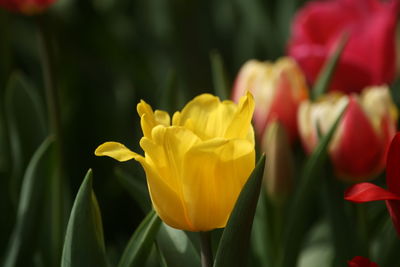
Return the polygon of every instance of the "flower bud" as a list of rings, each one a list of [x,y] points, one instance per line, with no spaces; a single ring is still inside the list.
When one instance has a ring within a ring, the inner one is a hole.
[[[275,121],[269,124],[265,132],[262,144],[263,151],[264,151],[267,158],[267,165],[264,172],[264,182],[268,196],[275,202],[279,202],[284,201],[287,196],[292,190],[294,165],[292,152],[288,136],[284,127],[279,122]]]
[[[296,120],[298,107],[301,101],[308,98],[308,89],[303,75],[295,61],[287,57],[279,59],[276,63],[262,62],[255,60],[251,60],[245,63],[240,70],[234,85],[232,98],[237,102],[239,98],[245,94],[248,89],[254,96],[256,105],[254,115],[254,122],[257,136],[260,140],[264,136],[264,132],[267,126],[271,121],[276,120],[280,122],[285,128],[290,140],[293,141],[298,137],[297,121]]]
[[[322,135],[327,133],[342,110],[348,104],[347,108],[339,125],[329,145],[329,155],[338,177],[346,181],[357,182],[372,178],[383,170],[388,146],[396,131],[397,109],[391,98],[389,90],[385,85],[380,87],[372,87],[364,89],[361,95],[342,95],[338,93],[331,93],[322,97],[319,101],[312,103],[308,101],[303,102],[299,109],[298,120],[301,138],[306,151],[310,154],[319,141],[318,132],[318,127]]]

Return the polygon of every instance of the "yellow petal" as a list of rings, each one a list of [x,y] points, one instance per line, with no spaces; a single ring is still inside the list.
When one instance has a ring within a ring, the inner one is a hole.
[[[215,139],[195,146],[190,149],[185,156],[184,163],[184,170],[183,191],[187,206],[188,214],[193,226],[196,231],[207,231],[212,229],[225,227],[227,221],[239,194],[255,165],[255,158],[254,145],[246,140],[233,140]]]
[[[146,155],[146,162],[152,169],[162,180],[164,186],[167,186],[175,191],[177,197],[180,201],[182,209],[181,213],[185,214],[185,221],[186,227],[181,229],[194,231],[192,225],[187,215],[186,202],[182,192],[182,182],[185,178],[182,171],[183,169],[184,156],[191,147],[200,142],[200,140],[196,135],[186,128],[177,126],[166,127],[159,125],[154,128],[152,132],[152,139],[143,137],[140,143]],[[153,195],[152,198],[156,198],[158,196]],[[164,199],[166,203],[169,199]]]
[[[150,195],[153,205],[157,213],[163,221],[172,227],[186,230],[193,231],[193,228],[187,217],[183,203],[179,193],[177,193],[175,188],[170,187],[162,177],[157,173],[155,169],[146,162],[145,161],[142,165],[145,171]]]
[[[249,131],[252,132],[251,122],[254,110],[255,105],[253,96],[248,92],[246,96],[242,97],[240,100],[239,107],[234,116],[225,134],[225,138],[236,138],[245,139],[249,137]],[[251,138],[254,144],[254,134]]]
[[[130,150],[122,144],[117,142],[106,142],[101,145],[95,150],[95,155],[98,156],[108,156],[117,160],[121,162],[127,161],[133,159],[140,161],[144,159],[142,156]]]
[[[226,137],[228,131],[229,131],[228,135],[236,138],[240,135],[244,139],[248,135],[252,113],[254,109],[254,102],[252,98],[250,101],[243,101],[241,105],[243,106],[241,111],[238,113],[239,108],[234,102],[227,100],[220,102],[218,97],[207,94],[204,94],[197,97],[187,104],[181,113],[174,114],[173,121],[173,125],[181,125],[191,130],[203,140],[206,140],[218,137]],[[244,122],[244,120],[249,122],[245,125],[240,125],[240,132],[235,133],[233,132],[239,130],[233,126]],[[241,120],[233,125],[232,122],[237,119]],[[250,111],[250,116],[246,116],[246,112]],[[249,121],[242,117],[250,118]],[[233,129],[229,129],[231,124]],[[247,95],[244,99],[248,99]],[[251,105],[253,106],[251,110]]]
[[[141,125],[143,133],[144,136],[150,138],[151,136],[152,129],[158,125],[169,126],[170,124],[170,118],[168,113],[164,111],[158,110],[157,109],[154,113],[150,105],[148,105],[145,101],[141,100],[141,101],[137,106],[137,111],[141,119]]]

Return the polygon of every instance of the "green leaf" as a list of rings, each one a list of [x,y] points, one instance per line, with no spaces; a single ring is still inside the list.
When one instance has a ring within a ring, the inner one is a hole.
[[[12,173],[11,177],[12,187],[12,192],[16,201],[23,172],[34,152],[47,135],[47,131],[43,105],[38,93],[29,83],[22,74],[17,72],[12,74],[6,89],[5,102],[5,113],[9,131],[8,135],[10,139],[10,149],[12,164]]]
[[[37,246],[36,241],[37,231],[43,210],[42,210],[45,192],[44,191],[46,182],[49,175],[49,163],[52,155],[53,147],[53,139],[47,138],[36,151],[29,163],[23,179],[17,214],[16,222],[9,244],[8,249],[4,258],[4,267],[23,266],[31,266],[32,256]]]
[[[157,237],[157,241],[158,247],[164,257],[167,266],[194,266],[192,267],[200,266],[200,257],[196,249],[187,235],[184,231],[176,229],[170,227],[164,223],[162,223],[159,230]]]
[[[61,267],[68,267],[107,266],[107,260],[106,258],[102,224],[100,211],[97,200],[92,188],[92,171],[89,169],[80,187],[75,200],[68,223],[64,244],[61,262]]]
[[[149,254],[153,244],[161,223],[160,219],[153,209],[145,218],[136,230],[129,241],[127,247],[126,247],[118,265],[120,267],[128,267],[143,266],[145,263]]]
[[[314,219],[315,214],[312,210],[315,206],[312,200],[313,194],[313,189],[318,187],[320,183],[320,172],[326,161],[328,156],[327,152],[328,146],[336,130],[347,107],[346,106],[336,120],[329,131],[320,141],[304,167],[299,185],[294,195],[287,220],[286,231],[284,239],[283,257],[280,260],[281,266],[286,267],[296,266],[298,255],[306,232]]]
[[[349,259],[353,258],[355,255],[364,256],[368,256],[368,241],[365,235],[367,231],[365,230],[366,225],[365,216],[362,216],[364,220],[356,227],[354,221],[352,220],[354,216],[349,216],[350,214],[346,213],[345,206],[352,203],[346,203],[343,199],[343,193],[345,190],[345,186],[332,175],[334,171],[332,168],[326,168],[322,173],[324,174],[322,178],[321,192],[323,196],[324,212],[326,212],[329,222],[333,244],[335,251],[334,262],[333,266],[340,266]],[[365,207],[358,205],[356,208],[360,216]],[[350,243],[349,240],[353,240]]]
[[[121,184],[128,192],[132,197],[139,205],[143,212],[146,213],[150,211],[151,209],[151,202],[149,197],[149,193],[147,187],[146,181],[143,178],[143,181],[140,180],[141,177],[133,176],[129,175],[119,168],[115,169],[115,174],[118,180]]]
[[[219,53],[215,51],[210,52],[211,67],[212,69],[213,83],[215,94],[221,98],[222,100],[229,99],[229,88],[227,82],[226,74],[225,73],[222,59]]]
[[[312,90],[312,99],[315,100],[320,96],[324,94],[328,89],[335,70],[337,64],[344,49],[349,37],[347,33],[344,33],[341,38],[339,43],[334,53],[325,63],[321,71],[320,72]]]
[[[253,225],[251,241],[255,256],[257,257],[258,261],[262,263],[262,266],[272,266],[272,262],[275,257],[274,253],[276,246],[273,242],[273,233],[271,233],[272,228],[271,226],[272,222],[270,204],[264,190],[261,190],[260,196],[256,210]]]
[[[245,266],[247,261],[247,257],[252,226],[256,208],[259,197],[265,164],[265,154],[259,160],[256,166],[241,192],[231,214],[226,227],[222,235],[215,259],[214,267],[220,267],[227,266],[231,267],[238,266]]]

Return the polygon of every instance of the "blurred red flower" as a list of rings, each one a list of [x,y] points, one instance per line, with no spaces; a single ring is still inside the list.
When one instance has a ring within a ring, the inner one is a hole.
[[[379,267],[376,263],[372,262],[367,258],[362,257],[360,256],[356,256],[350,261],[348,261],[348,267]]]
[[[400,133],[397,133],[392,141],[387,155],[386,176],[387,190],[370,183],[362,183],[356,184],[347,189],[345,193],[345,199],[353,202],[360,203],[381,200],[385,200],[391,217],[398,234],[400,237],[400,164],[399,166],[400,158]]]
[[[42,12],[50,5],[57,0],[0,0],[0,7],[4,7],[3,8],[8,10],[14,12],[22,13],[26,15],[32,15],[37,14]]]
[[[334,51],[344,31],[349,33],[349,40],[343,52],[332,81],[330,89],[346,92],[360,92],[364,87],[372,85],[381,85],[393,81],[396,69],[395,34],[396,22],[399,9],[399,1],[359,0],[334,0],[330,1],[316,1],[309,3],[299,11],[294,20],[292,27],[292,35],[288,47],[288,54],[295,58],[311,83],[314,83],[325,61]]]

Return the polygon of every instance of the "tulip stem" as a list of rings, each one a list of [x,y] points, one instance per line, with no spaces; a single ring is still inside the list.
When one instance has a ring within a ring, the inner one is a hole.
[[[47,109],[49,129],[50,134],[54,136],[55,142],[55,149],[58,159],[54,177],[51,179],[49,187],[51,188],[51,202],[50,207],[52,215],[52,225],[51,229],[52,235],[53,258],[52,261],[54,265],[59,264],[60,252],[62,248],[63,228],[63,217],[62,210],[63,204],[62,191],[62,176],[64,168],[64,162],[62,140],[62,136],[61,117],[59,97],[56,80],[54,61],[51,45],[51,41],[48,29],[49,22],[45,20],[44,14],[36,17],[36,22],[38,29],[39,47],[41,59]]]
[[[211,247],[211,232],[207,231],[209,232],[200,232],[201,246],[201,259],[202,267],[212,267],[213,263],[213,257]]]
[[[55,74],[54,61],[52,55],[51,42],[49,36],[47,32],[46,26],[42,16],[37,17],[37,22],[39,33],[39,45],[41,57],[43,72],[43,77],[45,85],[45,90],[47,107],[48,111],[50,131],[55,137],[58,146],[61,146],[61,137],[62,133],[61,124],[61,116],[59,98],[56,82]]]

